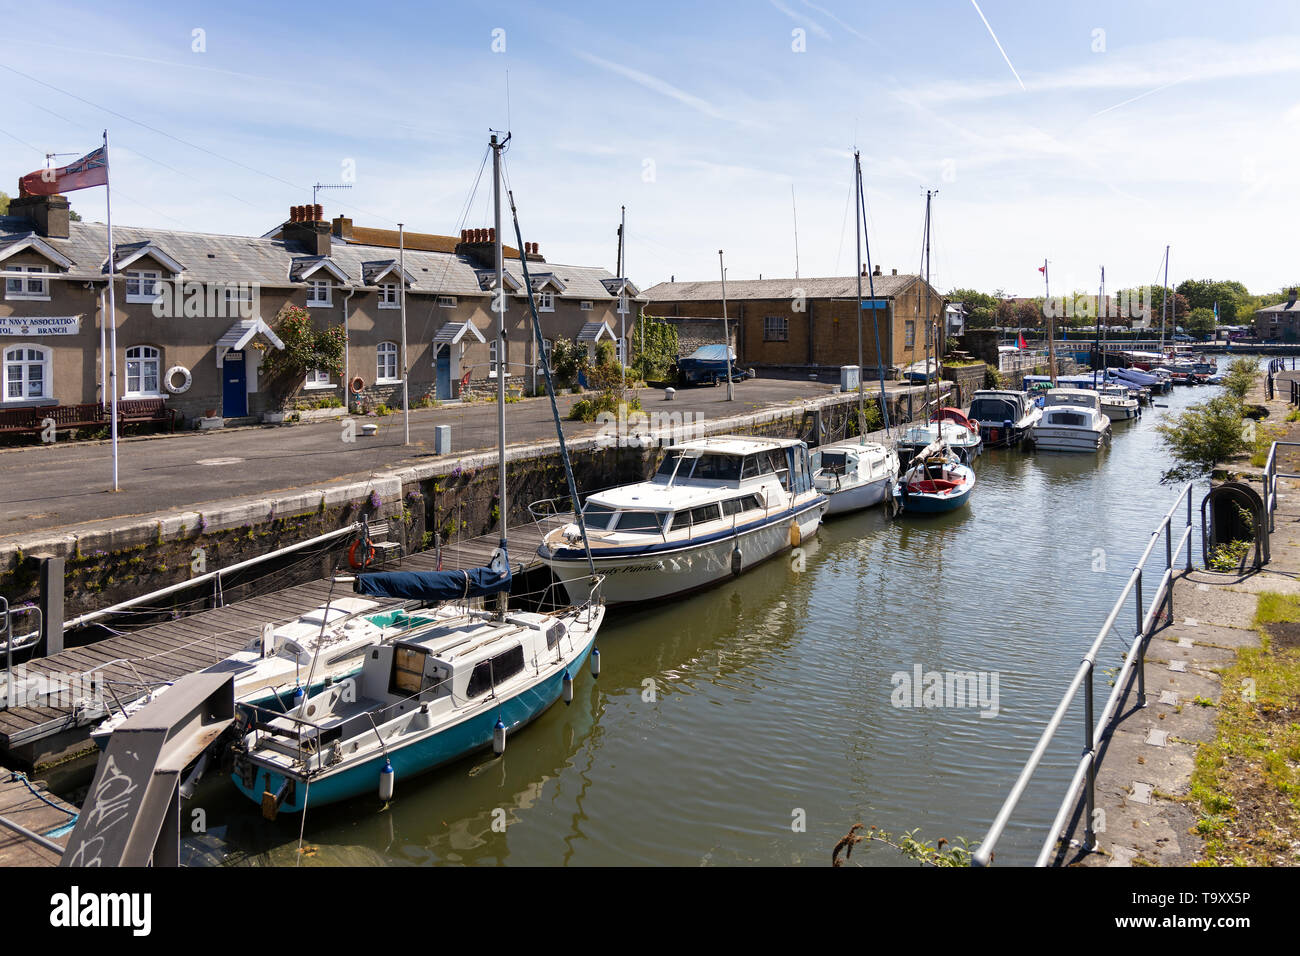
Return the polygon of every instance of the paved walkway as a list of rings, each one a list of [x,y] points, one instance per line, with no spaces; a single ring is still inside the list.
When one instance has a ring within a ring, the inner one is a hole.
[[[142,515],[173,509],[200,509],[205,504],[251,495],[364,479],[368,475],[432,456],[435,425],[450,425],[455,455],[497,447],[497,404],[479,402],[411,411],[411,446],[403,446],[402,415],[357,420],[355,442],[343,442],[343,424],[337,420],[280,427],[262,426],[126,440],[119,444],[120,492],[112,493],[111,451],[109,442],[73,442],[0,451],[0,540],[96,521]],[[661,389],[639,389],[646,410],[691,413],[709,421],[832,394],[832,386],[813,382],[758,379],[736,384],[734,402],[726,402],[726,387],[681,389],[672,403],[664,403]],[[555,439],[549,401],[541,397],[506,406],[507,438],[511,443]],[[597,434],[597,424],[565,421],[563,427],[567,439]],[[580,396],[566,394],[558,399],[562,417]],[[360,433],[361,423],[379,423],[378,435],[367,438]]]
[[[1214,739],[1219,709],[1196,704],[1197,697],[1219,703],[1222,689],[1220,672],[1234,661],[1238,647],[1259,647],[1259,635],[1252,625],[1259,591],[1271,591],[1300,596],[1300,482],[1281,479],[1274,531],[1270,541],[1271,561],[1263,569],[1240,576],[1199,570],[1183,573],[1174,583],[1173,620],[1152,637],[1145,661],[1145,707],[1139,705],[1136,680],[1131,681],[1117,712],[1123,716],[1104,743],[1096,790],[1099,853],[1079,854],[1083,834],[1081,797],[1057,863],[1082,866],[1187,865],[1201,858],[1203,841],[1194,831],[1200,808],[1175,798],[1187,796],[1199,743]],[[1251,398],[1269,406],[1271,423],[1284,421],[1288,390],[1279,390],[1277,399],[1263,403],[1262,389]],[[1098,680],[1098,708],[1111,689]],[[1298,440],[1300,425],[1291,424],[1286,440]],[[1194,501],[1194,521],[1198,521],[1201,492]],[[1300,473],[1294,462],[1279,470]],[[1193,554],[1195,567],[1202,563],[1201,554]]]

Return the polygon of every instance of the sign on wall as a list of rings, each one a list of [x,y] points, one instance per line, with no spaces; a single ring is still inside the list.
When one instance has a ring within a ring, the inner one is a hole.
[[[21,315],[0,316],[0,336],[73,336],[81,331],[81,315],[45,315],[33,316],[27,319]]]
[[[80,316],[49,316],[29,317],[9,316],[0,318],[0,336],[12,336],[19,337],[49,335],[76,335],[80,329]]]

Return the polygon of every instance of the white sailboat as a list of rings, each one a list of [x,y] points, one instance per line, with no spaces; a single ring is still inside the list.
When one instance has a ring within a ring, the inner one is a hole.
[[[512,611],[507,605],[512,579],[508,558],[504,404],[504,375],[498,375],[498,444],[500,545],[488,566],[465,571],[360,575],[354,586],[359,593],[442,604],[436,620],[370,650],[356,679],[334,684],[283,716],[265,715],[255,722],[237,751],[233,776],[236,785],[271,817],[376,791],[385,802],[393,796],[395,780],[424,772],[489,746],[502,753],[508,737],[538,717],[562,697],[571,700],[574,681],[591,655],[604,612],[598,576],[589,576],[587,597],[578,605],[551,611]],[[500,198],[502,142],[492,135],[497,288],[504,288]],[[503,305],[498,310],[498,355],[505,356],[505,318]],[[573,482],[557,414],[556,423],[571,490]],[[554,407],[553,381],[543,352],[543,369]],[[495,599],[494,609],[472,607],[475,598]],[[530,293],[534,330],[540,343],[540,327]],[[526,289],[533,289],[522,255]]]

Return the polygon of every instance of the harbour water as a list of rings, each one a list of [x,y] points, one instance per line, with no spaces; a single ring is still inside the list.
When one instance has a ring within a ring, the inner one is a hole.
[[[585,670],[570,706],[558,706],[512,738],[502,759],[483,754],[419,778],[397,781],[395,801],[385,810],[374,797],[308,811],[303,865],[354,863],[563,865],[826,865],[835,842],[857,821],[895,833],[919,828],[921,838],[980,839],[1177,488],[1158,483],[1169,463],[1154,427],[1159,418],[1217,390],[1178,387],[1134,423],[1115,423],[1113,447],[1097,456],[991,450],[978,460],[979,483],[969,506],[953,514],[888,519],[881,509],[829,521],[800,554],[775,559],[715,589],[665,606],[610,616],[599,638],[603,668],[597,681]],[[299,817],[269,823],[223,779],[208,779],[188,809],[202,808],[205,832],[185,839],[190,863],[294,864],[298,859]],[[1081,711],[1067,724],[999,846],[998,864],[1030,863],[1060,800],[1081,743]],[[947,706],[903,706],[901,685],[914,689],[918,671],[983,674],[982,696]],[[1118,666],[1132,617],[1124,614],[1099,663],[1099,701],[1109,690],[1105,672]],[[852,858],[869,866],[907,862],[888,846],[862,845]]]

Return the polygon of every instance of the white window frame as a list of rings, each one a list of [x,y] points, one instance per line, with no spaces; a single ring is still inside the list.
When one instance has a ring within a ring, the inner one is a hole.
[[[162,277],[161,272],[153,270],[129,270],[121,273],[125,278],[126,302],[131,303],[153,303],[159,296]],[[147,282],[152,291],[148,292],[143,291]]]
[[[455,308],[457,305],[457,298],[454,296],[438,296],[437,305],[442,308]]]
[[[397,283],[383,283],[379,285],[378,309],[400,309],[399,289]]]
[[[783,316],[764,316],[763,333],[763,342],[789,342],[788,325],[788,319]]]
[[[307,293],[306,306],[311,307],[332,307],[332,284],[327,280],[308,279],[307,284]],[[318,294],[322,288],[324,292],[324,298],[319,298]]]
[[[148,345],[139,345],[128,348],[125,352],[124,398],[149,398],[162,396],[162,351],[156,347]],[[143,387],[146,379],[145,369],[148,364],[153,364],[154,389],[150,390]],[[140,363],[135,377],[137,386],[132,389],[132,379],[131,366],[134,361]]]
[[[304,389],[328,389],[334,387],[327,372],[313,369],[308,371],[305,378]]]
[[[24,343],[4,344],[0,349],[0,404],[9,403],[22,403],[34,400],[52,398],[52,349],[46,346]],[[42,370],[41,375],[41,394],[29,394],[30,377],[26,369],[30,366],[40,366]],[[20,395],[10,397],[10,375],[13,364],[21,367]],[[40,358],[32,359],[27,356],[28,349],[40,353]],[[10,358],[10,352],[22,352],[21,357]]]
[[[396,342],[386,341],[378,344],[376,356],[376,384],[387,384],[398,383],[402,380],[399,375],[399,348]],[[385,375],[385,367],[391,365],[392,375]],[[386,358],[391,356],[391,362]]]
[[[594,304],[592,300],[582,300],[580,303],[580,311],[592,311],[594,307]]]
[[[498,368],[497,356],[498,338],[493,338],[488,340],[489,360],[489,377]],[[509,367],[509,350],[507,346],[503,368],[504,374],[506,378],[510,378]]]
[[[537,292],[537,307],[539,312],[554,312],[554,293],[548,292]]]
[[[28,266],[15,264],[4,266],[5,290],[5,298],[42,301],[50,301],[48,271],[41,265]],[[34,273],[40,278],[30,278]]]
[[[620,314],[629,314],[628,301],[626,294],[618,296],[618,301],[617,312]]]

